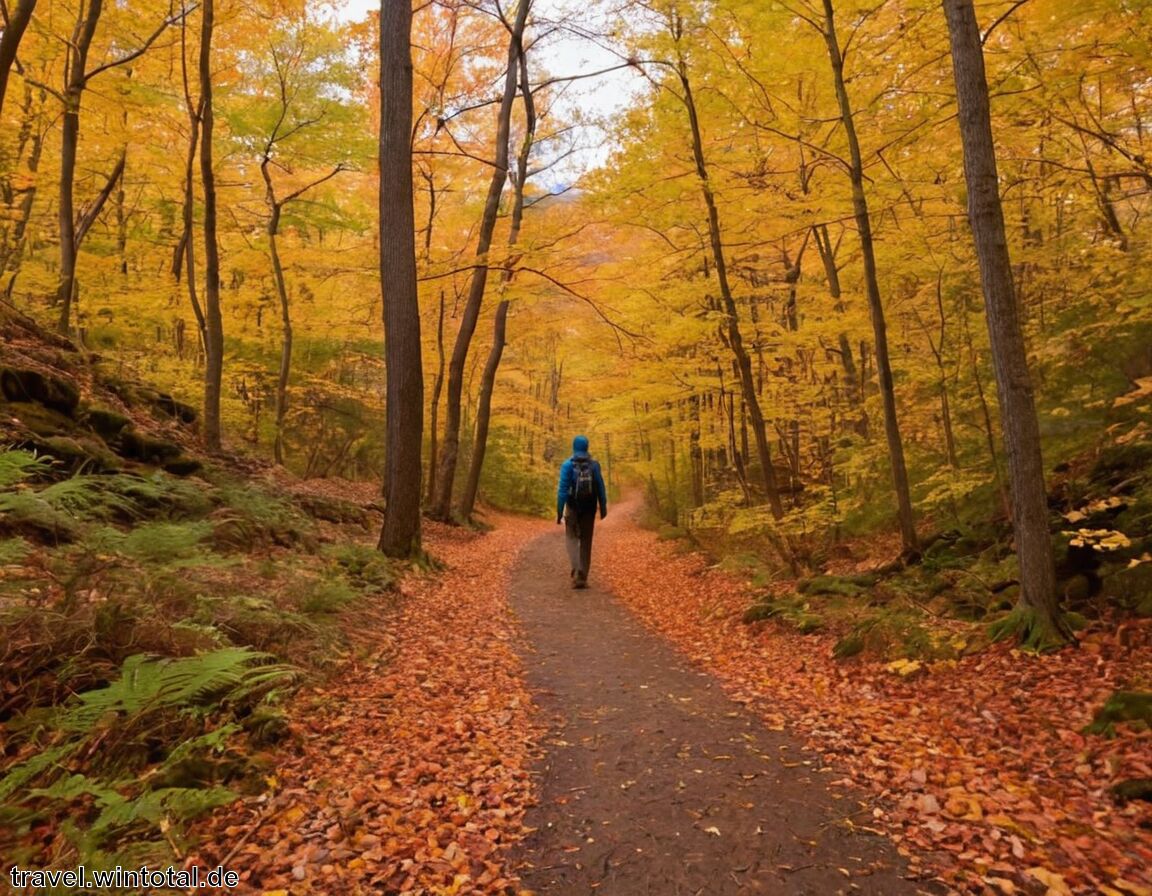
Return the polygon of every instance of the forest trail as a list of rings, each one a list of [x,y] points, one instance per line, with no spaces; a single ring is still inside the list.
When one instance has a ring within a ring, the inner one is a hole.
[[[647,629],[602,586],[595,554],[589,589],[571,590],[560,531],[537,538],[525,549],[511,576],[510,598],[526,637],[527,678],[548,730],[542,744],[546,755],[537,771],[539,805],[528,811],[527,824],[534,829],[521,847],[523,885],[540,894],[588,893],[673,896],[740,894],[911,894],[923,891],[900,875],[903,862],[888,840],[852,829],[870,819],[871,807],[826,786],[828,769],[790,734],[772,730],[724,694],[715,678],[693,668],[665,642]],[[600,530],[636,524],[617,509]]]
[[[1092,640],[1083,650],[1030,660],[1005,647],[943,665],[911,682],[886,670],[882,661],[848,667],[831,660],[832,635],[799,635],[739,622],[750,596],[745,584],[638,526],[625,505],[616,505],[597,530],[590,589],[571,590],[560,527],[538,520],[493,514],[488,533],[427,524],[424,544],[447,568],[434,574],[410,573],[401,584],[401,599],[353,617],[355,649],[331,679],[300,691],[288,709],[296,737],[268,755],[268,790],[235,803],[199,827],[199,849],[186,862],[228,866],[244,874],[238,893],[277,896],[335,893],[405,896],[624,894],[915,894],[943,881],[953,892],[986,893],[989,879],[1003,893],[1047,892],[1146,896],[1151,845],[1145,804],[1116,805],[1099,787],[1104,776],[1147,777],[1147,739],[1136,733],[1093,744],[1078,732],[1091,717],[1083,682],[1107,691],[1128,676],[1148,673],[1146,642],[1152,625],[1127,630],[1128,644]]]

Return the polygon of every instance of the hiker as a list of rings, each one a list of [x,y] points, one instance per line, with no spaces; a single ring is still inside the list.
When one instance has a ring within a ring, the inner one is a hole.
[[[588,438],[580,434],[573,439],[573,455],[562,464],[560,471],[557,498],[557,525],[564,519],[566,544],[570,562],[572,587],[578,589],[586,588],[591,558],[591,550],[597,506],[601,520],[606,516],[607,508],[606,490],[599,463],[588,454]]]

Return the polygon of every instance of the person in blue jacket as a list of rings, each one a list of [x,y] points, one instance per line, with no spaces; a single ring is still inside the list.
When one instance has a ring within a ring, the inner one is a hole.
[[[566,546],[570,562],[572,587],[579,589],[587,587],[587,579],[590,568],[592,543],[597,510],[602,520],[607,512],[606,490],[599,463],[588,454],[589,441],[584,435],[577,435],[573,441],[573,454],[560,468],[557,498],[557,524],[564,520]]]

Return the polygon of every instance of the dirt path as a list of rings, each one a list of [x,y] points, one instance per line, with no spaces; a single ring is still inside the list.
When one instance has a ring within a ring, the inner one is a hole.
[[[536,830],[519,849],[523,886],[541,894],[708,894],[913,894],[924,891],[900,876],[901,860],[887,840],[851,830],[851,823],[867,825],[870,807],[825,786],[820,761],[786,733],[771,731],[723,694],[717,681],[698,671],[638,623],[599,583],[594,564],[589,590],[570,590],[560,530],[530,542],[511,573],[510,596],[527,638],[525,657],[529,682],[549,732],[542,741],[546,755],[536,770],[540,803],[526,818]]]

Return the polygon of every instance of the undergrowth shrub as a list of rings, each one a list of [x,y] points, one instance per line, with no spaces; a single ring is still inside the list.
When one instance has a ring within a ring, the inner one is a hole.
[[[212,538],[214,546],[221,550],[243,551],[274,546],[291,547],[313,539],[314,523],[288,500],[271,495],[251,484],[224,484],[216,491],[223,506],[212,514],[214,525]]]
[[[390,560],[379,551],[369,546],[353,544],[341,544],[327,547],[323,553],[332,563],[332,567],[354,585],[360,588],[381,591],[388,589],[396,580],[396,573]]]
[[[0,780],[0,823],[16,840],[5,856],[20,861],[19,839],[48,817],[69,819],[58,828],[79,860],[99,863],[109,850],[128,845],[135,855],[163,856],[169,848],[165,835],[172,821],[186,820],[232,800],[236,794],[219,784],[241,772],[234,752],[230,764],[217,761],[241,728],[238,721],[292,682],[297,672],[266,655],[246,648],[229,648],[179,659],[133,655],[124,661],[117,677],[104,687],[82,692],[59,707],[32,711],[9,724],[21,757]],[[195,758],[200,776],[188,782],[187,766]]]

